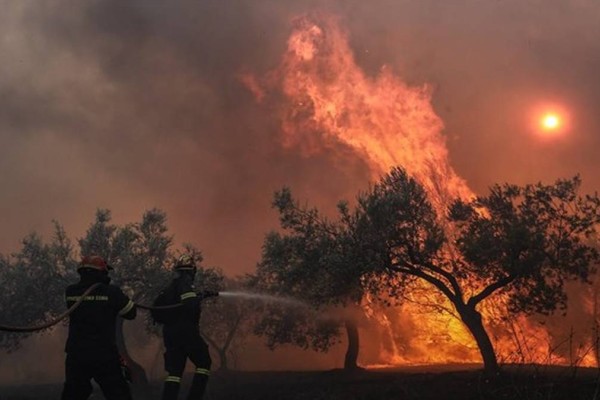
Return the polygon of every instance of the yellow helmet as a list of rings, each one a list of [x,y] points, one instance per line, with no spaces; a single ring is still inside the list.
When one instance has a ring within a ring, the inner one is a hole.
[[[191,255],[187,254],[182,254],[177,260],[174,267],[175,270],[196,270],[195,260],[194,259]]]

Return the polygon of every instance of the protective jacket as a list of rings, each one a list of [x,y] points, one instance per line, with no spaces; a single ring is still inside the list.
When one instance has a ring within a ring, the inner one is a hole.
[[[137,313],[134,303],[117,287],[109,284],[110,280],[105,272],[89,270],[81,272],[81,280],[76,284],[69,286],[66,290],[66,303],[68,308],[75,303],[89,287],[97,283],[102,284],[85,297],[76,310],[70,315],[69,334],[66,345],[67,358],[65,364],[65,382],[61,398],[63,400],[87,400],[92,392],[91,378],[97,382],[107,400],[131,400],[131,394],[127,383],[122,373],[116,341],[116,319],[118,315],[127,319],[133,319]]]
[[[188,335],[199,335],[199,324],[201,313],[201,306],[202,294],[198,294],[194,290],[192,278],[188,274],[184,274],[172,280],[168,287],[164,290],[173,303],[183,303],[182,307],[175,308],[169,311],[172,315],[169,323],[164,324],[163,332],[165,338],[173,336]]]
[[[78,358],[93,359],[111,358],[118,354],[115,331],[117,315],[129,320],[136,317],[136,309],[134,304],[118,287],[109,284],[109,278],[100,274],[83,274],[79,283],[69,286],[66,290],[66,307],[73,305],[86,290],[95,283],[101,282],[102,284],[90,294],[85,297],[79,307],[70,315],[69,334],[65,350],[69,354],[76,354]]]

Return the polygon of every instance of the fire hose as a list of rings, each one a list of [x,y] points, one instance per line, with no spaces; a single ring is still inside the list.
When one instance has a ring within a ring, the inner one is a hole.
[[[0,331],[17,332],[33,332],[45,329],[59,323],[61,321],[70,315],[84,300],[85,296],[89,295],[92,291],[101,285],[101,283],[96,283],[88,288],[70,308],[60,315],[54,319],[50,321],[40,325],[36,325],[28,327],[20,327],[0,325]]]
[[[0,323],[0,331],[13,332],[20,332],[22,333],[39,331],[50,327],[57,324],[66,318],[78,308],[80,304],[84,301],[85,297],[91,293],[95,289],[101,285],[101,283],[96,283],[88,288],[71,307],[54,319],[43,324],[26,327],[21,327],[2,325]],[[177,308],[183,305],[180,303],[171,305],[159,306],[149,306],[136,303],[136,307],[145,310],[156,310]]]

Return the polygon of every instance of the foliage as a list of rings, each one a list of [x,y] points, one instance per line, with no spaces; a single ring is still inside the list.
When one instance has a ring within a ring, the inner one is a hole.
[[[0,278],[5,288],[0,294],[0,312],[3,323],[24,326],[46,321],[64,311],[64,288],[77,280],[78,254],[95,254],[104,257],[114,269],[110,272],[111,280],[122,288],[138,303],[151,304],[159,291],[165,287],[173,276],[169,269],[181,253],[192,254],[197,264],[196,286],[198,290],[220,290],[229,285],[240,285],[239,281],[228,281],[220,269],[202,267],[203,257],[201,251],[190,244],[185,244],[179,249],[174,249],[172,236],[168,234],[165,213],[155,208],[144,213],[140,222],[119,225],[112,223],[111,211],[100,209],[82,238],[77,241],[79,249],[77,253],[61,225],[55,222],[53,235],[50,243],[45,243],[39,235],[32,234],[23,239],[21,250],[10,257],[0,256]],[[232,353],[234,343],[242,343],[240,335],[249,332],[249,318],[252,314],[246,304],[240,302],[228,303],[216,298],[205,303],[202,331],[219,352]],[[27,335],[21,333],[15,334],[0,332],[0,347],[9,350],[15,350]],[[152,323],[147,313],[140,313],[139,317],[145,317],[146,333],[160,335],[159,327]],[[142,330],[132,330],[131,333],[136,341],[149,339]]]
[[[493,295],[502,293],[511,313],[553,312],[557,307],[564,308],[566,304],[565,282],[576,279],[586,281],[599,259],[598,251],[588,243],[600,220],[600,201],[597,196],[578,196],[580,181],[578,177],[568,180],[559,180],[553,185],[495,185],[488,196],[481,196],[469,201],[457,199],[449,210],[449,215],[437,215],[417,186],[416,182],[397,167],[369,192],[359,196],[359,204],[348,228],[356,232],[357,244],[376,249],[374,257],[366,252],[358,254],[367,263],[374,262],[372,271],[380,271],[391,276],[394,283],[408,279],[416,279],[430,284],[447,298],[475,339],[482,355],[486,369],[491,372],[498,369],[495,353],[478,308],[481,302]]]
[[[523,187],[513,185],[493,186],[488,196],[478,198],[469,203],[457,201],[453,207],[467,210],[466,214],[451,213],[453,220],[459,222],[460,230],[457,246],[464,258],[462,269],[488,284],[487,289],[471,299],[477,302],[492,294],[493,289],[501,288],[509,294],[509,311],[529,313],[535,312],[547,314],[555,311],[557,307],[564,310],[566,306],[565,281],[577,279],[587,283],[599,259],[598,251],[590,241],[600,219],[598,198],[590,196],[578,197],[577,192],[581,183],[579,176],[569,180],[559,180],[553,185],[527,185]]]
[[[73,276],[73,248],[62,227],[54,221],[54,231],[50,243],[44,243],[39,235],[31,234],[23,239],[21,249],[10,257],[0,256],[0,280],[3,284],[3,290],[0,295],[0,315],[2,315],[2,322],[14,326],[26,326],[48,321],[60,314],[64,309],[64,288]],[[0,347],[10,351],[18,349],[21,342],[29,334],[0,332]]]
[[[315,209],[301,208],[294,200],[289,189],[285,188],[275,194],[273,205],[280,213],[280,224],[285,232],[271,232],[265,237],[261,261],[251,284],[254,290],[292,298],[303,301],[308,307],[290,307],[289,305],[271,304],[263,308],[263,315],[256,325],[255,333],[266,337],[268,347],[273,348],[281,344],[290,343],[306,349],[310,348],[319,351],[327,351],[331,346],[340,342],[341,329],[349,314],[340,310],[344,307],[359,304],[363,298],[361,265],[354,262],[352,256],[352,242],[344,226],[337,222],[331,222]],[[341,203],[338,208],[343,211],[347,206]]]
[[[287,235],[272,233],[265,242],[263,260],[258,271],[259,281],[282,292],[300,296],[313,304],[344,303],[345,299],[357,299],[366,293],[385,299],[389,296],[401,300],[406,291],[424,283],[432,285],[449,301],[474,337],[481,351],[487,368],[494,370],[497,366],[492,344],[484,328],[478,305],[490,296],[503,293],[512,313],[553,312],[556,308],[564,309],[566,300],[564,282],[577,279],[586,282],[600,259],[598,252],[590,243],[600,219],[600,201],[597,196],[579,196],[580,179],[560,180],[552,185],[495,185],[488,195],[469,200],[456,200],[446,215],[439,215],[431,204],[424,188],[401,168],[394,168],[370,189],[358,195],[356,208],[352,210],[343,202],[339,208],[340,218],[333,223],[322,218],[317,210],[302,208],[294,202],[288,189],[277,194],[275,203],[280,210],[282,226],[289,231]]]
[[[111,223],[110,210],[97,210],[95,221],[91,224],[83,238],[79,239],[81,254],[96,254],[105,258],[114,269],[110,274],[113,281],[124,288],[133,297],[135,301],[144,304],[150,304],[169,279],[169,273],[166,267],[173,257],[171,253],[172,237],[167,234],[166,215],[162,210],[152,209],[143,214],[141,222],[119,226]],[[149,332],[156,333],[156,330],[147,314],[144,314],[147,323],[146,327]]]

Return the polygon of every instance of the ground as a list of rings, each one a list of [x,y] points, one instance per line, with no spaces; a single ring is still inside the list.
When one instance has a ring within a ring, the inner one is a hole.
[[[392,400],[474,399],[483,400],[510,399],[521,400],[555,400],[600,399],[600,370],[594,369],[538,366],[505,366],[500,376],[487,378],[477,366],[414,367],[410,368],[368,370],[352,372],[333,371],[287,372],[246,372],[214,373],[205,400]],[[0,387],[0,400],[42,400],[59,398],[61,384],[51,385],[35,385],[16,387]],[[160,399],[160,383],[156,382],[145,393],[135,390],[135,399]],[[104,399],[97,391],[89,400]],[[191,377],[187,376],[183,379],[189,384]]]

